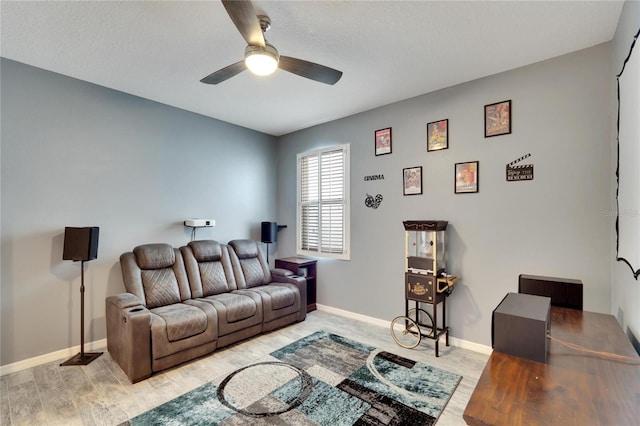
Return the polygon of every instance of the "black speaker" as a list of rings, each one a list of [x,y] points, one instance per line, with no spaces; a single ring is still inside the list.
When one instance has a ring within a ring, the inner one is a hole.
[[[550,312],[551,298],[519,293],[509,293],[494,310],[492,316],[492,347],[496,351],[546,364],[549,341],[547,337],[550,330]]]
[[[583,284],[581,280],[520,274],[518,282],[518,292],[527,294],[550,297],[551,299],[551,305],[581,310],[583,309]]]
[[[273,243],[277,242],[277,235],[278,227],[276,222],[262,222],[261,233],[261,241],[264,243]]]
[[[97,258],[98,246],[99,227],[65,227],[65,232],[63,252],[63,260],[84,261],[92,260]]]

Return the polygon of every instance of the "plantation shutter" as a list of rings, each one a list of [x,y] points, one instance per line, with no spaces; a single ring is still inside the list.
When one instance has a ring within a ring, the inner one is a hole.
[[[348,199],[348,145],[316,151],[299,155],[299,167],[298,252],[304,254],[326,257],[348,258],[348,231],[347,227]]]
[[[318,251],[319,247],[319,194],[319,181],[320,177],[318,164],[319,160],[318,156],[309,156],[302,159],[301,188],[301,243],[300,245],[303,250]]]

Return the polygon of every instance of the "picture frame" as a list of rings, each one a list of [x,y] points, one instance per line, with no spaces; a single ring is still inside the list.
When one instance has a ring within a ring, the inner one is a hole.
[[[479,192],[479,161],[467,162],[455,163],[454,170],[454,193],[458,194],[467,193],[475,193]]]
[[[484,106],[484,116],[485,138],[503,135],[510,134],[512,130],[512,119],[511,100],[507,100],[487,105]]]
[[[428,152],[441,150],[448,149],[448,119],[445,119],[436,121],[427,124],[427,150]]]
[[[374,133],[374,138],[375,154],[376,156],[388,154],[392,153],[392,127],[376,130]]]
[[[414,166],[416,167],[403,168],[403,195],[417,195],[422,194],[422,166]]]

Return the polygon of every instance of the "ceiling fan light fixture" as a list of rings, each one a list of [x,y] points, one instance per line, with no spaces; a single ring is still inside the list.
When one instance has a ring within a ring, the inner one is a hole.
[[[245,50],[245,63],[247,67],[254,75],[265,76],[272,74],[278,67],[279,57],[277,50],[271,44],[265,44],[265,47],[257,46],[253,46],[249,45]]]

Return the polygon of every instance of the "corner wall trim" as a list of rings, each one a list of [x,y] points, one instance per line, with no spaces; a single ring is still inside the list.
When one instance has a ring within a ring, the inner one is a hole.
[[[321,304],[316,304],[318,310],[350,318],[372,324],[378,326],[389,328],[391,324],[391,321],[384,320],[351,312]],[[493,349],[489,346],[484,345],[449,336],[449,343],[454,346],[472,351],[489,355],[492,353]]]
[[[80,352],[80,345],[45,354],[6,365],[0,366],[0,376],[16,372],[47,363],[57,361],[63,362],[66,359]],[[96,341],[90,342],[85,345],[85,350],[90,351],[94,351],[99,350],[106,351],[107,342],[106,338]]]

